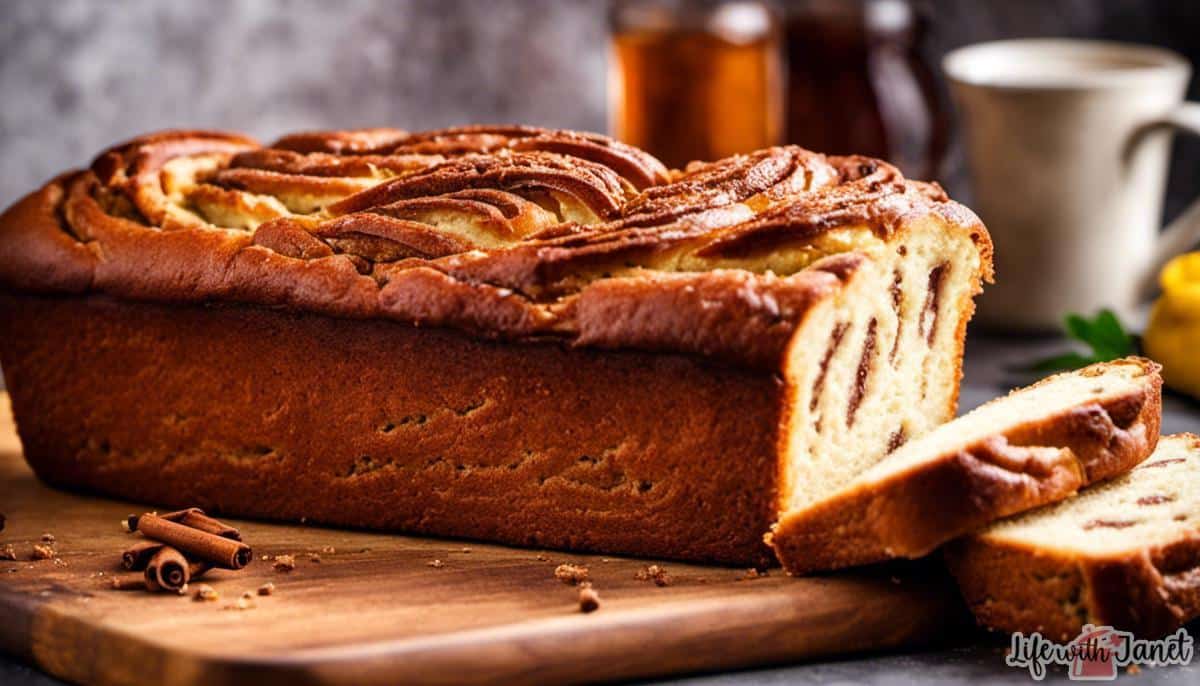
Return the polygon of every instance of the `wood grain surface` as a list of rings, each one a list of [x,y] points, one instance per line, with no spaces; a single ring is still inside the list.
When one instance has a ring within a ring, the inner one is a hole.
[[[134,539],[119,526],[123,516],[151,508],[52,490],[38,482],[20,456],[6,396],[0,395],[0,511],[8,516],[0,545],[13,544],[18,561],[0,561],[0,649],[72,682],[103,684],[217,684],[580,683],[726,669],[928,643],[963,625],[965,614],[951,585],[934,568],[906,567],[832,577],[792,579],[773,569],[765,577],[746,579],[746,570],[663,563],[674,582],[665,588],[635,577],[650,561],[511,548],[477,543],[255,522],[237,522],[256,559],[241,572],[215,571],[203,579],[222,595],[215,603],[175,595],[110,590],[108,577],[119,571],[120,551]],[[601,609],[587,615],[578,611],[577,590],[555,579],[554,568],[564,561],[588,566],[601,599]],[[60,561],[33,561],[30,553],[44,532],[53,534]],[[275,594],[256,598],[253,609],[236,610],[238,596],[268,581],[275,583]],[[262,557],[295,554],[296,569],[279,573]]]

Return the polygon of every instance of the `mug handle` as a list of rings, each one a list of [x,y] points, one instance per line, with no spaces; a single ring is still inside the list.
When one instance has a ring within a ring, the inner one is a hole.
[[[1148,300],[1153,297],[1158,288],[1157,276],[1162,267],[1175,256],[1191,249],[1200,241],[1200,199],[1194,201],[1173,221],[1161,232],[1155,247],[1154,257],[1139,289],[1140,300]],[[1144,130],[1169,128],[1200,136],[1200,102],[1185,102],[1164,117],[1148,125]]]

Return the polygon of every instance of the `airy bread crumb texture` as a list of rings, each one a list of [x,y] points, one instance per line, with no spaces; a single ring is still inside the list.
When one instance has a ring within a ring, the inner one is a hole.
[[[959,384],[961,335],[973,311],[972,297],[977,293],[982,258],[969,235],[947,230],[934,217],[915,222],[892,242],[879,244],[865,251],[872,258],[839,294],[811,311],[804,331],[794,339],[787,367],[793,395],[788,434],[788,467],[785,484],[785,509],[799,509],[837,490],[858,475],[954,416]]]
[[[924,556],[945,542],[999,518],[1067,498],[1078,489],[1129,470],[1149,455],[1158,439],[1162,382],[1158,365],[1146,359],[1132,357],[1050,377],[995,400],[905,443],[884,457],[883,432],[857,438],[829,457],[824,473],[803,454],[791,456],[799,476],[793,483],[792,504],[768,537],[788,572],[795,574],[866,564],[893,558]],[[903,378],[882,382],[876,397],[918,403],[923,398],[907,396]],[[903,417],[903,407],[867,410],[864,421]],[[870,465],[854,444],[872,445],[881,459]],[[808,453],[838,443],[838,436],[820,436]],[[848,421],[840,430],[843,436],[855,430]],[[849,404],[870,402],[851,394]],[[933,372],[926,367],[918,378],[932,378]],[[855,456],[862,471],[852,472]],[[945,385],[926,392],[945,392]]]
[[[1143,362],[1118,360],[1072,373],[1057,374],[1031,386],[1019,388],[1005,396],[994,399],[960,418],[937,427],[921,441],[901,448],[874,468],[861,475],[862,481],[883,479],[960,446],[969,446],[990,436],[1004,434],[1036,417],[1049,421],[1083,404],[1094,403],[1100,404],[1138,392],[1145,386],[1148,369]]]
[[[1166,544],[1200,534],[1200,437],[1188,433],[1161,438],[1155,452],[1139,466],[1121,476],[1083,490],[1074,498],[998,522],[978,534],[982,540],[1003,544],[1025,546],[1064,555],[1095,556],[1112,556]]]

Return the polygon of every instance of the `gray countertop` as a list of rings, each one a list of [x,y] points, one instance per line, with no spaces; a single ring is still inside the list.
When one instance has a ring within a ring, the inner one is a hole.
[[[950,644],[917,652],[861,656],[829,661],[683,678],[664,682],[684,686],[772,686],[786,684],[869,684],[883,686],[911,684],[952,684],[966,682],[985,684],[1025,684],[1031,681],[1028,672],[1005,666],[1006,639],[978,631],[959,637]],[[1061,350],[1066,344],[1053,338],[977,338],[969,341],[960,406],[963,412],[1032,379],[1010,370],[1041,356]],[[1163,433],[1200,432],[1200,403],[1168,392],[1164,400]],[[1122,675],[1121,679],[1135,679],[1141,684],[1190,686],[1200,683],[1200,659],[1191,665],[1179,667],[1143,668],[1137,677]],[[50,686],[62,683],[12,659],[0,657],[0,683],[9,686]],[[1052,672],[1045,682],[1067,682],[1065,675]],[[1187,627],[1193,636],[1200,635],[1200,620]]]

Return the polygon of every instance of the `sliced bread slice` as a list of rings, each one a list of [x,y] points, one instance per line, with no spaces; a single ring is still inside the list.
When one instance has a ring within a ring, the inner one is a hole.
[[[946,559],[979,623],[1005,631],[1037,632],[1061,642],[1077,636],[1084,624],[1105,625],[1132,632],[1141,639],[1166,635],[1200,614],[1200,437],[1190,433],[1163,437],[1152,457],[1129,473],[1082,491],[1078,497],[992,524],[982,531],[947,545]]]
[[[1150,454],[1157,443],[1161,409],[1161,379],[1158,365],[1142,358],[1127,358],[1053,376],[999,398],[902,446],[841,488],[815,497],[797,484],[791,505],[767,537],[788,573],[798,574],[865,564],[898,557],[914,558],[928,554],[941,544],[1002,517],[1063,499],[1084,486],[1126,472]]]

